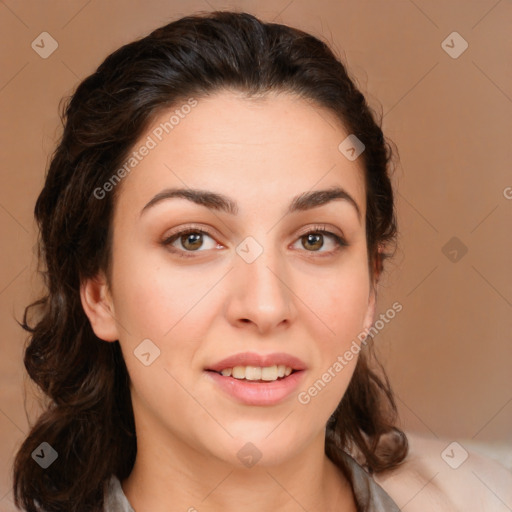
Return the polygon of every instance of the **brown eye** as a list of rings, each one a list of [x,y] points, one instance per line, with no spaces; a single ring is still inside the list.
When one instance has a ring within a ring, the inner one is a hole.
[[[308,253],[318,253],[319,256],[329,256],[334,254],[343,247],[347,247],[349,244],[345,242],[345,240],[339,236],[331,232],[321,228],[314,228],[300,237],[297,242],[300,240],[302,246]],[[326,239],[330,241],[331,249],[329,249],[329,243],[326,244]],[[324,249],[325,245],[328,248]]]
[[[166,247],[172,252],[180,256],[193,256],[189,253],[199,252],[218,247],[217,243],[211,235],[203,229],[189,228],[173,234],[161,242]]]
[[[303,246],[311,250],[316,251],[322,248],[323,244],[323,234],[317,234],[311,233],[301,237],[303,242]]]
[[[196,250],[200,248],[203,243],[203,237],[202,233],[196,232],[189,233],[180,235],[180,241],[183,247],[188,250]]]

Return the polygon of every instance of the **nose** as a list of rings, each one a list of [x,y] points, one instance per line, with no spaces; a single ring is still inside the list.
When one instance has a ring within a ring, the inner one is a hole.
[[[247,258],[243,251],[235,255],[233,263],[234,267],[230,274],[231,284],[229,289],[226,306],[225,313],[230,323],[238,327],[244,326],[249,327],[263,335],[271,332],[276,329],[284,329],[292,323],[296,316],[293,289],[289,274],[286,270],[285,263],[282,257],[275,251],[268,247],[262,247],[262,252],[251,262],[251,257]],[[253,244],[250,251],[257,251]]]

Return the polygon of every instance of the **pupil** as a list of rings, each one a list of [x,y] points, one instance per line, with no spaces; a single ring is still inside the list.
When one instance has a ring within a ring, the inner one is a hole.
[[[313,242],[311,243],[315,244],[315,238],[317,243],[315,249],[318,249],[322,247],[321,236],[323,235],[317,234],[318,235],[313,234],[309,234],[308,236],[307,234],[307,243]]]
[[[195,249],[193,248],[199,248],[202,242],[201,237],[202,239],[202,235],[198,233],[190,233],[185,235],[184,236],[185,240],[184,247]],[[189,241],[191,241],[192,247],[186,247],[189,245]]]

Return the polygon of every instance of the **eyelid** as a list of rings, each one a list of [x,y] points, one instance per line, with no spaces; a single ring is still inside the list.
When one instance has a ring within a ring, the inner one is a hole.
[[[308,253],[308,257],[323,257],[335,254],[344,247],[349,246],[343,233],[338,234],[334,231],[342,231],[332,226],[325,224],[316,224],[312,226],[307,226],[300,231],[294,238],[293,243],[295,243],[303,237],[311,233],[320,233],[334,240],[337,246],[334,250],[328,251],[310,251],[304,250],[303,252]],[[181,235],[187,234],[191,232],[199,232],[207,235],[211,238],[218,244],[222,245],[216,240],[217,236],[212,228],[206,225],[196,224],[192,223],[187,225],[178,227],[165,236],[161,243],[171,251],[181,257],[194,257],[195,253],[206,252],[205,250],[190,251],[186,251],[172,247],[173,238],[177,239]]]
[[[193,223],[177,227],[164,237],[164,242],[177,234],[181,234],[185,232],[196,230],[207,234],[212,237],[216,237],[218,236],[214,230],[207,225]],[[341,231],[338,233],[332,233],[335,235],[341,237],[345,242],[346,238],[342,231],[335,227],[324,223],[319,223],[312,226],[306,226],[294,237],[299,238],[313,231],[317,232]]]
[[[217,236],[212,228],[206,225],[192,223],[187,225],[178,227],[174,229],[161,240],[160,244],[164,246],[168,251],[184,259],[197,257],[195,253],[207,252],[205,250],[191,251],[186,251],[181,249],[175,248],[170,245],[176,240],[171,240],[175,237],[177,241],[180,236],[193,232],[199,232],[207,235],[218,244],[217,238],[221,238]]]
[[[294,242],[295,244],[303,237],[311,233],[314,234],[318,233],[333,240],[336,246],[333,250],[327,251],[308,251],[304,249],[300,252],[304,253],[305,257],[318,259],[332,257],[338,254],[343,249],[350,246],[343,233],[336,233],[338,229],[325,224],[317,224],[306,228],[299,234],[298,234]]]
[[[311,232],[326,232],[331,233],[336,236],[344,240],[345,242],[346,238],[343,233],[340,229],[330,225],[326,224],[319,223],[312,226],[307,226],[299,232],[298,236],[299,238]],[[338,233],[335,232],[338,231]]]
[[[165,235],[163,242],[164,242],[170,239],[174,236],[180,234],[186,233],[192,231],[202,232],[207,234],[213,238],[217,236],[212,228],[206,225],[198,224],[191,223],[184,226],[180,226]]]

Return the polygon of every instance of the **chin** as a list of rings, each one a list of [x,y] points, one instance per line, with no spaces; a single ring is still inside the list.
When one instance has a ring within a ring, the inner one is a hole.
[[[290,436],[284,428],[282,432],[278,432],[279,426],[273,433],[271,429],[266,428],[257,430],[253,436],[246,433],[242,435],[236,435],[231,439],[225,439],[225,445],[221,440],[214,446],[210,446],[209,449],[213,455],[231,465],[238,467],[245,467],[250,468],[255,466],[268,468],[278,466],[293,458],[296,454],[301,445],[306,443],[306,439],[300,440]],[[275,428],[279,422],[273,424]],[[212,439],[208,438],[211,444]]]

